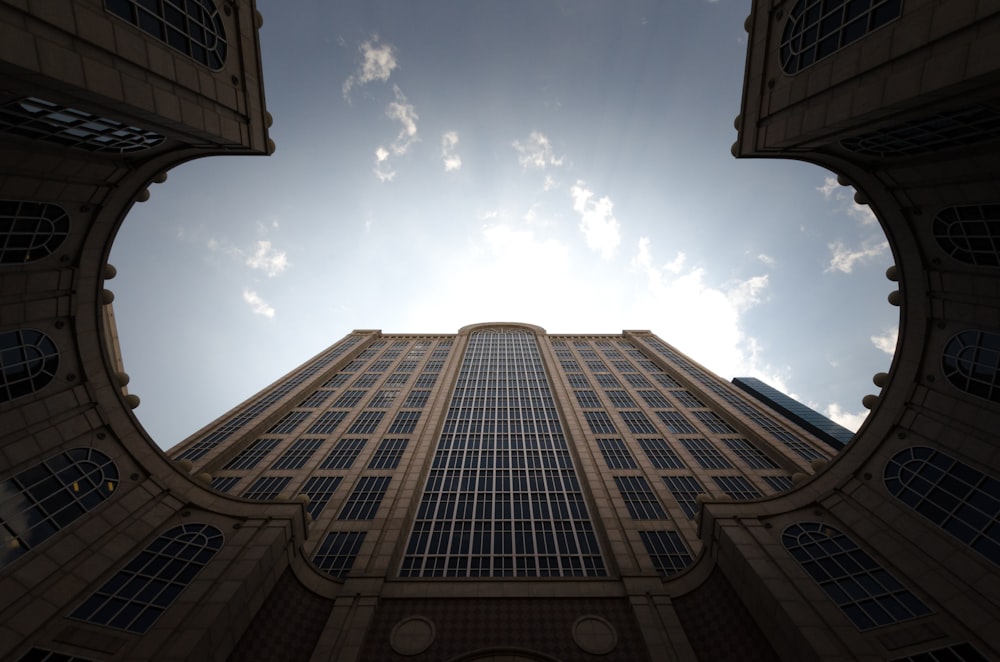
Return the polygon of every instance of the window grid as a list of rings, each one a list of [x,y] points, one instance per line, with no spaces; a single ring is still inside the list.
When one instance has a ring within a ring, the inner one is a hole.
[[[695,477],[691,476],[663,476],[662,478],[668,489],[687,517],[689,519],[693,520],[700,508],[700,504],[697,499],[698,495],[706,493],[704,489]]]
[[[640,531],[639,535],[646,549],[655,568],[663,578],[681,572],[692,563],[692,558],[678,533],[674,531]]]
[[[668,375],[664,373],[657,373],[653,375],[653,376],[661,386],[664,386],[669,388],[674,387],[679,387],[681,386],[678,382]]]
[[[586,376],[582,374],[570,374],[566,376],[571,387],[576,388],[590,388],[590,384]]]
[[[48,384],[55,375],[59,365],[59,356],[55,344],[46,334],[33,329],[21,329],[0,333],[0,392],[0,402],[4,402],[36,392]]]
[[[846,535],[833,527],[816,522],[803,522],[787,527],[782,534],[782,545],[858,629],[862,631],[922,616],[930,611],[921,601],[902,585],[872,557],[859,547]]]
[[[702,424],[712,432],[719,434],[733,434],[737,432],[734,428],[720,418],[715,412],[709,411],[696,411],[692,413]]]
[[[287,434],[291,433],[309,416],[310,412],[300,411],[292,411],[287,414],[267,432],[271,434]]]
[[[639,373],[629,373],[624,375],[623,375],[627,382],[632,386],[638,388],[651,388],[651,383],[647,380],[645,376]]]
[[[673,397],[685,407],[690,408],[704,408],[705,404],[695,396],[686,390],[674,390],[670,392]]]
[[[322,386],[330,388],[335,388],[344,385],[350,379],[351,375],[347,373],[337,373]]]
[[[988,658],[980,653],[975,647],[966,642],[960,643],[903,657],[894,658],[889,662],[989,662]]]
[[[800,0],[791,10],[785,24],[779,50],[779,55],[782,68],[786,74],[792,75],[822,59],[899,17],[903,0]]]
[[[399,573],[405,577],[568,576],[606,576],[606,571],[549,386],[534,335],[519,329],[492,329],[473,332],[464,356]]]
[[[579,390],[575,392],[576,399],[582,408],[600,408],[603,406],[600,400],[594,391],[590,390]]]
[[[643,390],[637,392],[639,394],[649,407],[667,409],[673,408],[672,404],[659,392],[654,390]]]
[[[66,210],[55,204],[13,200],[0,200],[0,264],[21,264],[38,260],[49,255],[62,244],[69,232],[70,220]]]
[[[778,465],[748,440],[743,438],[728,438],[722,440],[734,453],[738,457],[749,467],[755,469],[777,469]]]
[[[644,477],[638,476],[615,476],[614,479],[632,519],[642,520],[655,519],[668,519],[666,514]]]
[[[362,438],[346,438],[340,440],[331,451],[320,465],[319,469],[350,469],[354,462],[366,444],[367,440]]]
[[[270,438],[255,439],[245,448],[237,453],[232,460],[222,467],[223,470],[246,470],[255,468],[260,462],[266,456],[280,443],[280,439]]]
[[[774,492],[779,493],[790,490],[794,485],[790,476],[784,475],[774,475],[768,476],[766,475],[761,477],[771,488]]]
[[[298,406],[302,408],[317,408],[324,404],[327,399],[332,395],[332,391],[324,390],[317,390],[299,404]]]
[[[162,0],[151,3],[140,0],[105,0],[105,8],[111,13],[123,19],[151,36],[212,70],[217,71],[223,68],[227,54],[227,44],[224,26],[218,11],[211,0]]]
[[[638,439],[638,442],[655,468],[662,469],[685,469],[686,467],[678,456],[662,438],[647,438],[645,439]]]
[[[372,386],[377,382],[380,377],[380,374],[370,373],[365,373],[358,377],[354,382],[352,386],[359,388],[367,388]]]
[[[381,389],[376,394],[368,404],[367,407],[373,409],[390,408],[397,398],[400,391],[397,389]]]
[[[91,448],[74,448],[49,457],[0,483],[0,568],[23,555],[109,498],[118,486],[119,476],[117,465],[106,454]]]
[[[306,431],[307,434],[330,434],[346,417],[349,412],[339,411],[329,411],[321,414],[311,426]]]
[[[684,417],[680,412],[674,411],[657,411],[655,412],[669,432],[676,434],[693,434],[698,432],[695,427],[688,421]]]
[[[257,479],[242,495],[243,498],[255,500],[275,500],[291,480],[291,476],[264,476]]]
[[[910,447],[893,456],[886,466],[883,477],[888,492],[912,509],[995,564],[1000,565],[1000,481],[939,451],[926,447]]]
[[[367,392],[364,390],[351,389],[343,392],[340,396],[331,406],[332,408],[343,409],[351,408],[357,405]]]
[[[708,440],[704,438],[690,438],[678,440],[698,463],[703,469],[722,469],[733,468],[733,466],[725,456]]]
[[[596,374],[595,378],[597,382],[601,387],[606,389],[610,388],[615,389],[621,389],[621,384],[613,374]]]
[[[607,390],[606,394],[612,403],[614,407],[621,409],[626,408],[633,408],[637,407],[635,402],[626,391],[620,390]]]
[[[353,566],[365,537],[366,532],[355,532],[329,532],[313,558],[313,563],[316,567],[334,577],[340,579],[345,578]]]
[[[629,430],[635,434],[653,434],[658,433],[656,429],[642,411],[618,411],[619,414],[626,424]]]
[[[953,258],[961,262],[978,266],[989,267],[1000,267],[1000,203],[952,206],[941,210],[934,216],[933,229],[934,236],[943,251]],[[0,229],[2,229],[2,212],[0,212]]]
[[[405,408],[421,408],[425,406],[430,394],[430,390],[413,390],[408,395],[402,406]]]
[[[302,438],[294,441],[288,449],[271,465],[270,469],[301,469],[313,455],[323,445],[323,440],[314,438]]]
[[[615,434],[617,431],[607,413],[603,411],[598,411],[594,412],[586,411],[584,415],[592,432],[598,434]]]
[[[631,469],[638,468],[632,456],[628,450],[623,440],[619,439],[597,439],[597,445],[610,469]]]
[[[222,532],[214,526],[198,523],[189,523],[169,529],[151,543],[98,589],[71,614],[71,618],[140,634],[146,633],[159,616],[170,606],[204,566],[208,564],[222,546],[224,540]]]
[[[399,411],[387,431],[388,434],[408,434],[413,432],[422,412],[416,411]]]
[[[392,364],[392,360],[380,360],[372,362],[366,372],[371,373],[383,373],[387,371]]]
[[[368,469],[396,469],[408,444],[408,439],[404,438],[392,438],[385,439],[381,442],[368,465]]]
[[[995,402],[1000,402],[1000,334],[976,330],[965,330],[953,336],[946,345],[942,357],[942,368],[947,379],[955,387],[967,393]]]
[[[338,517],[339,520],[370,520],[374,518],[391,480],[390,476],[362,476],[347,501]]]
[[[745,500],[759,498],[763,496],[750,482],[745,476],[712,476],[712,479],[716,484],[726,495],[735,500]]]
[[[385,414],[383,411],[377,411],[363,410],[347,432],[350,434],[369,434],[375,431],[381,422]]]
[[[627,360],[615,360],[611,362],[617,371],[624,373],[634,373],[638,372],[636,368]]]
[[[598,373],[599,372],[609,372],[608,368],[600,359],[595,361],[586,361],[587,368],[592,372]]]
[[[401,361],[397,367],[397,372],[411,372],[415,371],[418,363],[418,361]]]
[[[1000,137],[1000,113],[988,106],[974,106],[969,108],[937,113],[927,117],[902,123],[858,136],[843,139],[840,144],[847,150],[869,156],[887,158],[918,155],[982,142]]]
[[[437,374],[419,374],[415,382],[414,388],[430,388],[434,386],[437,379]]]
[[[307,510],[314,520],[319,518],[319,517],[343,479],[341,476],[313,476],[308,479],[302,488],[299,493],[307,495],[310,499]]]
[[[241,476],[216,476],[211,479],[210,486],[211,488],[222,493],[228,493],[241,480]]]
[[[408,382],[410,375],[409,373],[394,373],[389,375],[385,383],[388,386],[403,386]],[[416,386],[421,386],[419,378]]]

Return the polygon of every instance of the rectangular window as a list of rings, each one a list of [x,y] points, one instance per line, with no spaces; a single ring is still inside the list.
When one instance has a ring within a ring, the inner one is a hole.
[[[421,408],[425,406],[430,394],[430,390],[412,390],[403,404],[404,408]]]
[[[293,442],[289,448],[271,465],[270,469],[301,469],[316,451],[321,447],[323,440],[321,439],[302,438]]]
[[[385,350],[381,356],[381,359],[385,360],[389,360],[397,358],[401,355],[401,350],[397,349],[389,349]]]
[[[711,411],[695,411],[694,414],[710,431],[720,434],[731,434],[736,433],[736,430],[723,420],[715,413]]]
[[[417,365],[418,361],[401,361],[397,368],[397,372],[412,372],[416,370]]]
[[[440,372],[443,367],[444,363],[443,361],[428,361],[424,368],[424,372],[433,373]]]
[[[403,438],[401,439],[385,439],[381,442],[368,465],[368,469],[394,469],[398,467],[400,460],[408,444],[408,439]]]
[[[415,383],[415,388],[430,388],[435,385],[437,378],[437,374],[419,374]]]
[[[303,411],[292,411],[287,414],[267,432],[273,434],[287,434],[293,432],[310,413]]]
[[[649,407],[667,409],[673,408],[669,402],[660,392],[652,390],[637,391]]]
[[[713,476],[712,479],[723,492],[734,500],[742,500],[758,498],[763,496],[750,482],[745,476]]]
[[[221,468],[224,470],[243,470],[252,469],[269,453],[280,443],[280,439],[264,438],[266,439],[258,439],[250,443],[246,448],[242,450],[228,463]]]
[[[345,390],[342,394],[331,406],[333,408],[351,408],[357,405],[366,393],[364,390]]]
[[[380,504],[391,481],[391,476],[362,476],[338,517],[341,520],[370,520],[374,518]]]
[[[274,500],[288,484],[291,480],[291,476],[265,476],[257,479],[250,488],[242,494],[243,498],[258,500]]]
[[[372,363],[368,370],[369,373],[383,373],[388,370],[389,366],[391,365],[392,361],[388,360],[380,360]]]
[[[350,373],[359,371],[366,362],[366,360],[353,360],[346,366],[341,371]]]
[[[574,347],[581,348],[587,348],[589,347],[589,343],[587,341],[581,340],[575,340],[573,343]]]
[[[382,411],[374,411],[366,410],[361,412],[348,431],[349,434],[369,434],[375,431],[386,413]]]
[[[576,397],[581,407],[586,408],[601,408],[602,406],[601,402],[594,392],[590,390],[575,391]]]
[[[679,534],[673,531],[640,531],[639,535],[649,555],[654,567],[663,577],[667,577],[683,570],[692,563],[692,559]]]
[[[449,349],[434,349],[431,355],[431,359],[447,359],[448,355],[449,355],[450,351]]]
[[[391,407],[397,398],[400,391],[397,389],[380,389],[368,404],[367,406],[374,409],[387,408]]]
[[[808,462],[810,462],[815,459],[825,459],[825,455],[817,451],[808,444],[787,433],[781,435],[773,431],[771,432],[777,437],[790,449]]]
[[[222,493],[228,493],[242,478],[238,476],[217,476],[212,478],[210,485],[211,488]]]
[[[392,373],[386,381],[386,386],[400,386],[405,385],[408,381],[410,374],[406,373]],[[418,386],[420,385],[418,380]]]
[[[755,446],[748,439],[739,438],[735,439],[723,439],[723,442],[749,467],[755,469],[771,469],[778,468],[777,464]]]
[[[627,360],[613,360],[612,364],[619,372],[626,373],[638,373],[637,369]]]
[[[622,390],[609,390],[605,392],[615,408],[635,408],[637,405],[628,393]]]
[[[413,432],[422,412],[416,411],[399,411],[394,420],[389,427],[388,434],[408,434]]]
[[[586,361],[586,364],[589,370],[596,373],[599,372],[608,372],[608,368],[603,362],[598,360],[599,361]]]
[[[313,558],[313,564],[321,570],[336,578],[342,579],[346,577],[354,563],[365,537],[366,532],[330,532],[319,547]]]
[[[579,349],[579,354],[582,358],[587,359],[597,359],[599,358],[595,350],[589,349]]]
[[[318,519],[320,515],[329,501],[342,480],[342,476],[313,476],[308,479],[300,491],[300,494],[308,495],[310,499],[307,510],[314,519]]]
[[[596,374],[595,378],[599,385],[605,389],[612,388],[621,388],[621,384],[613,374]]]
[[[558,359],[564,359],[569,360],[573,359],[573,353],[568,349],[555,349],[555,354]]]
[[[316,408],[324,404],[324,403],[332,393],[332,391],[324,390],[317,390],[300,403],[299,407],[304,408]]]
[[[392,347],[398,348],[401,347],[406,347],[410,344],[408,340],[396,340],[395,342],[394,340]]]
[[[346,417],[348,412],[329,411],[321,414],[307,430],[306,434],[330,434]]]
[[[637,468],[636,464],[622,439],[598,439],[597,444],[609,468],[614,469],[628,469]]]
[[[678,412],[674,411],[656,411],[656,413],[669,432],[676,434],[690,434],[697,433],[697,429]]]
[[[657,373],[662,372],[661,368],[653,362],[647,359],[642,360],[638,360],[639,365],[646,371],[652,373]]]
[[[651,386],[650,382],[642,374],[636,373],[630,373],[623,376],[631,386],[639,388],[650,388]]]
[[[610,359],[617,359],[622,358],[622,353],[618,349],[612,348],[604,349],[603,348],[602,352],[605,356]]]
[[[688,408],[705,408],[705,404],[687,390],[675,390],[670,392],[673,397],[684,406]]]
[[[680,443],[684,446],[699,464],[702,468],[709,469],[717,469],[732,468],[733,466],[711,442],[703,438],[693,438],[689,439],[679,439]]]
[[[560,363],[563,371],[568,373],[573,372],[580,372],[581,370],[580,365],[575,361],[561,361]]]
[[[379,378],[379,374],[368,373],[361,376],[354,382],[353,387],[366,388],[374,385]]]
[[[617,432],[607,413],[603,411],[591,412],[587,411],[584,415],[589,425],[592,432],[599,434],[613,434]]]
[[[378,352],[374,349],[369,348],[363,351],[359,354],[357,358],[362,359],[369,359],[374,357]]]
[[[619,414],[625,422],[631,432],[637,434],[655,434],[657,430],[642,411],[620,411]]]
[[[789,490],[794,486],[790,476],[782,475],[777,475],[775,476],[762,476],[763,480],[769,485],[774,492],[779,493]]]
[[[662,469],[682,469],[686,468],[678,456],[662,438],[652,438],[650,439],[638,439],[638,442],[655,468]]]
[[[700,507],[696,497],[700,494],[704,494],[705,490],[693,476],[663,476],[663,480],[672,495],[686,515],[688,519],[694,519]]]
[[[347,382],[350,379],[351,375],[343,372],[335,375],[324,384],[324,387],[333,388],[341,386]]]
[[[671,377],[663,373],[657,373],[653,375],[654,377],[660,385],[668,387],[678,387],[681,385]]]
[[[667,515],[653,493],[645,479],[640,476],[615,476],[614,479],[629,512],[633,519],[667,519]]]
[[[571,387],[576,388],[590,388],[590,384],[586,376],[582,374],[571,374],[566,376]]]
[[[320,465],[320,469],[350,469],[354,461],[358,456],[363,448],[367,440],[362,438],[349,438],[345,439],[341,439]]]

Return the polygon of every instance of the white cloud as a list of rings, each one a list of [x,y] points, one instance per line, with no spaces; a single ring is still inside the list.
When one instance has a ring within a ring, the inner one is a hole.
[[[378,35],[373,35],[372,39],[362,43],[359,49],[362,59],[357,71],[346,79],[342,86],[342,91],[344,98],[350,100],[350,93],[353,87],[376,81],[387,82],[392,72],[398,65],[394,48],[388,44],[380,44]]]
[[[851,273],[857,263],[869,261],[888,252],[889,248],[888,242],[878,237],[872,237],[862,242],[861,246],[851,248],[841,241],[837,241],[828,245],[831,252],[830,262],[825,270],[826,272],[839,271],[845,273]]]
[[[620,225],[613,213],[613,202],[606,196],[596,200],[592,200],[594,193],[585,187],[584,182],[578,181],[571,189],[570,193],[573,200],[573,209],[581,215],[581,221],[579,229],[584,233],[588,247],[600,253],[601,257],[605,259],[611,258],[621,241]]]
[[[769,255],[765,254],[760,254],[756,257],[759,261],[767,265],[772,266],[776,264],[777,262],[775,258]]]
[[[543,169],[549,166],[557,167],[563,165],[564,157],[556,157],[548,138],[540,132],[532,131],[525,142],[515,141],[511,144],[518,153],[518,161],[522,168],[538,168]]]
[[[254,291],[245,288],[243,295],[244,301],[250,305],[253,313],[259,315],[272,319],[275,315],[275,309],[269,305]]]
[[[824,414],[833,421],[852,431],[856,431],[861,425],[867,417],[869,412],[863,409],[857,413],[853,413],[846,411],[837,403],[833,403],[826,407]]]
[[[869,338],[876,348],[891,356],[895,354],[898,337],[898,327],[890,329],[881,335],[874,335]]]
[[[459,170],[462,165],[461,157],[454,151],[459,141],[458,133],[454,131],[449,131],[442,135],[442,156],[445,172]]]
[[[401,155],[406,153],[411,145],[418,140],[416,121],[420,117],[415,113],[414,106],[408,103],[407,99],[398,86],[393,86],[395,100],[389,103],[386,108],[386,115],[392,119],[398,120],[402,125],[399,134],[391,146],[392,152],[396,155]]]
[[[543,183],[543,190],[547,192],[551,190],[557,186],[557,182],[551,174],[546,174]]]
[[[268,277],[275,277],[287,268],[288,264],[287,256],[285,252],[274,249],[270,241],[266,240],[258,240],[256,250],[251,254],[246,257],[245,263],[252,268],[264,271]]]
[[[396,173],[393,167],[387,162],[391,153],[382,146],[378,146],[375,151],[375,157],[376,163],[373,172],[378,180],[382,182],[392,181]]]

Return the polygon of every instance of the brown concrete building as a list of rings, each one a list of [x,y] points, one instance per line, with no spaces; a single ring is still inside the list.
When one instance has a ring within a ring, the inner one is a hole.
[[[114,349],[107,258],[118,225],[169,168],[202,155],[270,153],[257,35],[262,20],[251,2],[189,1],[185,4],[79,0],[71,4],[6,0],[0,2],[0,400],[0,658],[18,660],[672,660],[982,660],[1000,657],[1000,452],[1000,288],[1000,8],[991,0],[757,0],[747,21],[748,58],[735,156],[803,159],[833,170],[876,212],[893,250],[891,304],[901,306],[900,341],[890,372],[874,377],[880,392],[864,399],[873,412],[844,453],[808,462],[822,447],[645,331],[612,336],[557,336],[520,324],[484,324],[437,336],[355,332],[166,455],[157,448],[130,412],[138,403]]]

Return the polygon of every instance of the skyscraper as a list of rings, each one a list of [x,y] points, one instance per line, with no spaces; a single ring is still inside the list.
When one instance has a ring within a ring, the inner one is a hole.
[[[732,383],[740,389],[799,424],[837,451],[841,450],[850,440],[854,433],[804,404],[799,402],[759,379],[748,377],[733,378]]]

